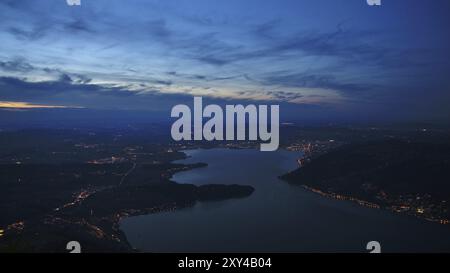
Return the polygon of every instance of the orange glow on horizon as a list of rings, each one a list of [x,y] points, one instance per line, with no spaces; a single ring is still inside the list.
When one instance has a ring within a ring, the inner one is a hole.
[[[80,108],[80,107],[60,106],[56,105],[52,105],[36,104],[25,102],[20,102],[4,101],[0,101],[0,108],[17,109],[27,109],[46,108]]]

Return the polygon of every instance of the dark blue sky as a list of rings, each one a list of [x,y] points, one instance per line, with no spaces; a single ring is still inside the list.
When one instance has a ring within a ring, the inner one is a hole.
[[[106,109],[169,111],[174,104],[190,102],[192,95],[201,95],[215,102],[276,103],[290,116],[307,116],[313,118],[333,117],[350,118],[355,116],[388,119],[447,119],[450,115],[450,53],[450,0],[384,0],[381,7],[369,7],[364,0],[163,0],[82,0],[81,7],[69,7],[64,0],[2,0],[0,6],[0,106],[11,108],[58,106]]]

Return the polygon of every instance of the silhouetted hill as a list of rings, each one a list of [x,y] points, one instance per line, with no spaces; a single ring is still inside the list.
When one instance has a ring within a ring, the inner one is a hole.
[[[388,141],[374,142],[361,144],[347,145],[315,158],[305,166],[281,177],[293,184],[301,184],[327,192],[353,196],[383,205],[409,206],[413,203],[417,203],[415,206],[437,206],[450,199],[450,145],[423,143],[417,143],[392,140]],[[440,214],[448,214],[447,208],[443,208]],[[429,200],[418,203],[414,200]]]

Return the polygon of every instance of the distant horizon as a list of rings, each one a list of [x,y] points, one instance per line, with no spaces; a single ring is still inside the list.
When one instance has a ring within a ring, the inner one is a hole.
[[[54,108],[34,108],[30,109],[0,109],[0,129],[26,129],[49,128],[56,129],[61,128],[82,127],[95,129],[95,127],[102,128],[123,128],[129,125],[144,126],[154,124],[162,124],[167,125],[167,132],[164,133],[170,134],[170,126],[176,119],[170,117],[170,112],[162,111],[152,111],[96,109],[78,108],[80,109]],[[406,119],[390,120],[361,118],[349,119],[334,119],[331,117],[315,118],[303,117],[285,117],[281,111],[280,123],[281,127],[292,126],[300,127],[307,126],[317,127],[336,126],[355,126],[367,128],[374,127],[389,128],[400,127],[398,128],[420,129],[424,127],[446,129],[450,129],[450,121],[444,119],[424,120]]]

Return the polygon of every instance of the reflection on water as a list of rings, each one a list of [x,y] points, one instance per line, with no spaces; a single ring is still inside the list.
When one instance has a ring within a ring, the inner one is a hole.
[[[177,173],[172,179],[178,183],[205,184],[233,184],[252,185],[256,190],[250,197],[216,202],[199,202],[193,207],[172,212],[131,217],[123,220],[121,226],[131,244],[139,250],[154,252],[307,252],[364,251],[368,241],[380,241],[383,251],[406,251],[411,252],[434,251],[443,251],[450,252],[450,231],[448,227],[387,211],[362,207],[353,203],[327,199],[296,186],[291,186],[276,177],[296,168],[296,160],[301,154],[287,151],[261,152],[257,150],[243,150],[212,149],[185,151],[191,157],[177,162],[185,163],[208,162],[208,167]]]

